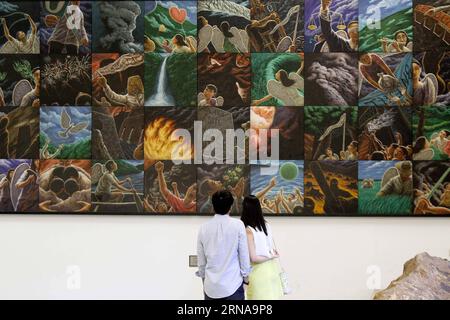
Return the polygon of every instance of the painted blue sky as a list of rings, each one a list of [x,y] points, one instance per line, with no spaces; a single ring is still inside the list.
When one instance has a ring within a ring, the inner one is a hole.
[[[397,161],[359,161],[359,180],[365,179],[367,178],[371,178],[375,180],[381,180],[385,171],[389,168],[394,166],[396,162]]]
[[[251,191],[253,194],[265,187],[269,182],[275,174],[277,178],[277,185],[268,193],[269,197],[274,196],[282,187],[284,192],[290,193],[294,187],[298,187],[303,191],[303,183],[304,165],[304,161],[292,160],[286,161],[272,161],[273,167],[275,171],[274,174],[261,174],[261,167],[263,166],[253,165],[251,167],[250,179],[251,183]],[[288,181],[284,180],[279,174],[279,169],[275,166],[278,162],[281,165],[287,162],[294,162],[299,169],[299,174],[297,178],[293,181]],[[260,160],[257,164],[263,164]]]
[[[412,7],[412,0],[359,0],[359,29],[361,30],[365,27],[367,23],[367,19],[371,18],[373,20],[380,20],[397,12]]]
[[[9,169],[11,169],[15,168],[22,163],[26,163],[31,164],[31,160],[21,160],[5,159],[1,159],[0,162],[0,174],[6,174]]]
[[[315,16],[315,22],[318,28],[313,31],[308,29],[309,22],[312,14],[318,14],[321,3],[316,0],[305,0],[305,51],[311,52],[314,47],[314,42],[310,39],[315,35],[321,33],[320,28],[320,24],[319,20],[317,16]],[[335,12],[342,14],[344,21],[346,25],[350,22],[358,19],[358,0],[333,0],[330,9]],[[335,14],[332,18],[332,25],[334,30],[336,30],[336,26],[339,21],[339,16]]]
[[[157,1],[146,1],[145,4],[145,14],[147,14],[155,8],[156,4],[157,3],[158,3],[167,8],[174,6],[186,9],[188,17],[188,19],[191,23],[196,24],[197,22],[197,5],[196,1],[168,1],[164,0],[164,1],[159,0]]]
[[[80,132],[76,136],[72,135],[69,135],[69,138],[65,139],[61,138],[57,135],[57,132],[63,130],[60,125],[61,113],[64,107],[44,107],[40,109],[40,130],[44,132],[51,139],[51,143],[56,146],[60,144],[71,144],[75,142],[80,139],[84,139],[91,136],[91,112],[90,107],[67,107],[66,109],[70,116],[74,124],[81,122],[88,122],[89,126]]]

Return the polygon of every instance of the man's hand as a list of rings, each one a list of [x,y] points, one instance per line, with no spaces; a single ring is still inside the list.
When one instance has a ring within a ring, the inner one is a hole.
[[[6,25],[6,19],[5,18],[1,18],[1,23],[4,25]]]
[[[88,46],[89,42],[89,39],[87,38],[83,38],[80,43],[81,43],[82,46]]]
[[[164,163],[160,161],[159,160],[156,164],[155,162],[155,169],[157,172],[158,173],[162,173],[164,169]]]
[[[177,187],[177,182],[172,182],[171,184],[173,189],[176,189]]]
[[[107,81],[105,77],[101,76],[97,79],[98,86],[99,85],[104,88],[105,86],[106,88]]]
[[[270,181],[269,186],[271,187],[275,187],[277,183],[276,178],[277,177],[273,177]]]

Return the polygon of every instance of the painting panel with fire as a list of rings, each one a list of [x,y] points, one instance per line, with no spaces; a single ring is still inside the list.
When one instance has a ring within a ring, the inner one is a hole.
[[[244,196],[249,194],[249,183],[250,165],[237,165],[215,164],[210,165],[202,164],[197,167],[197,212],[203,214],[213,214],[214,212],[212,204],[212,195],[216,192],[224,189],[228,190],[232,193],[234,200],[233,205],[229,214],[241,216],[242,210],[242,201]]]
[[[197,116],[197,110],[194,108],[158,107],[160,108],[146,108],[145,112],[144,135],[144,159],[149,161],[149,163],[161,160],[184,160],[189,161],[193,159],[194,155],[194,145],[192,140],[194,136],[194,122]]]
[[[119,159],[140,160],[144,160],[144,108],[118,107],[97,107],[92,109],[92,159]]]
[[[172,161],[159,161],[155,162],[150,160],[145,160],[145,189],[144,208],[146,213],[163,214],[174,214],[178,213],[187,214],[193,214],[197,213],[197,172],[196,165],[192,164],[176,164]]]
[[[181,107],[192,107],[197,105],[197,55],[189,53],[145,53],[145,107],[151,107],[174,106]]]
[[[144,210],[144,160],[116,160],[97,160],[92,162],[91,177],[91,188],[90,188],[92,203],[91,211],[97,213],[116,213],[125,214],[142,213]]]
[[[93,106],[102,107],[121,107],[138,108],[144,106],[144,58],[143,54],[135,53],[125,54],[121,55],[117,53],[95,53],[92,58],[92,84]]]
[[[358,188],[359,192],[358,203],[358,213],[361,215],[411,215],[413,186],[411,161],[360,161],[358,173]]]
[[[52,213],[67,213],[71,212],[80,213],[91,212],[91,160],[63,160],[51,159],[49,160],[41,160],[39,170],[39,208],[41,212]]]
[[[394,107],[360,107],[358,111],[359,134],[358,141],[358,152],[360,160],[410,160],[412,157],[413,150],[411,129],[412,131],[412,119],[413,109],[408,107],[404,108]]]
[[[358,161],[305,161],[304,186],[305,193],[304,204],[304,213],[310,215],[320,214],[335,215],[353,215],[357,213],[358,209]]]
[[[305,141],[305,160],[358,160],[358,128],[357,124],[358,116],[357,107],[311,107],[307,106],[305,109],[305,133],[304,137]]]
[[[304,141],[303,134],[304,112],[303,108],[293,107],[250,107],[250,127],[253,130],[250,135],[250,150],[256,150],[257,154],[257,159],[261,159],[265,156],[273,157],[271,159],[290,160],[295,160],[304,159]],[[257,160],[252,158],[251,160]]]
[[[222,53],[202,53],[198,55],[198,85],[197,106],[204,106],[217,107],[226,106],[250,106],[251,80],[251,59],[250,54]]]
[[[250,188],[251,194],[257,197],[260,201],[264,213],[275,214],[300,215],[304,214],[303,209],[304,196],[303,181],[304,162],[302,160],[276,161],[261,161],[251,162],[250,183]]]

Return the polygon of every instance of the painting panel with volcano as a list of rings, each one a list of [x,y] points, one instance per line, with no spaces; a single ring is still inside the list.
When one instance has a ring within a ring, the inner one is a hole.
[[[303,52],[304,44],[304,0],[252,0],[250,3],[250,8],[251,24],[247,27],[247,31],[249,38],[251,52]]]
[[[428,51],[445,50],[450,44],[450,35],[448,31],[450,16],[450,0],[413,0],[413,21],[414,43],[414,51]]]
[[[412,137],[411,133],[413,108],[383,107],[359,107],[358,112],[359,133],[358,142],[358,152],[360,160],[407,160],[411,159],[412,153]]]
[[[145,25],[144,46],[145,52],[172,53],[195,53],[197,50],[197,1],[145,1],[145,14],[144,21]]]
[[[90,106],[92,102],[91,99],[92,92],[91,77],[91,55],[81,56],[76,56],[56,54],[42,57],[41,74],[41,106]]]
[[[196,165],[190,164],[176,164],[171,161],[157,161],[145,160],[145,195],[144,204],[146,212],[154,214],[180,213],[189,214],[197,213],[197,172]]]
[[[193,107],[197,105],[197,57],[195,54],[183,53],[145,53],[145,107],[175,106],[180,107]]]
[[[413,133],[414,135],[413,160],[450,160],[450,109],[446,106],[431,106],[423,107],[416,107],[416,111],[413,116]]]
[[[305,0],[305,52],[347,52],[358,51],[358,1],[348,0]]]
[[[140,160],[144,160],[144,150],[143,146],[144,134],[144,108],[119,107],[98,107],[92,109],[92,159],[119,159]]]
[[[4,107],[0,109],[0,158],[7,159],[39,159],[39,108],[35,108],[29,107],[25,108],[21,107]]]
[[[331,215],[353,215],[357,213],[358,209],[358,161],[305,161],[304,182],[305,197],[304,202],[304,213],[310,215],[322,214]]]
[[[358,188],[359,192],[358,203],[358,213],[362,215],[410,215],[412,208],[412,180],[410,176],[403,180],[399,179],[399,166],[402,161],[360,161],[358,173]],[[400,187],[397,188],[391,187],[394,183]]]
[[[91,53],[92,33],[92,5],[93,1],[40,1],[40,37],[41,53],[50,54],[60,54],[85,55]]]
[[[215,52],[222,53],[226,52],[245,53],[249,52],[249,36],[246,30],[251,23],[251,16],[248,0],[199,0],[197,6],[197,13],[198,21],[197,25],[198,31],[198,52]]]
[[[91,108],[87,107],[42,107],[40,110],[40,150],[39,148],[40,159],[91,159]]]
[[[259,199],[264,213],[275,214],[300,215],[303,214],[303,203],[304,199],[303,182],[303,178],[304,162],[299,160],[291,161],[259,161],[251,163],[250,182],[250,193]]]
[[[305,93],[305,105],[316,106],[358,106],[358,58],[356,53],[307,53],[305,56]]]
[[[237,165],[215,164],[210,165],[205,164],[197,166],[197,212],[201,214],[214,214],[211,198],[215,192],[223,189],[228,190],[232,193],[234,200],[230,213],[233,215],[241,215],[242,209],[242,203],[243,197],[249,193],[249,183],[250,165]]]
[[[359,52],[366,52],[403,53],[413,51],[412,1],[410,0],[396,1],[374,0],[359,0]]]
[[[13,55],[0,55],[0,107],[8,106],[35,107],[40,107],[40,100],[40,60],[39,56],[33,55],[22,55],[17,54]]]
[[[50,213],[85,213],[91,211],[91,194],[90,190],[91,184],[91,160],[61,160],[51,159],[49,160],[40,160],[39,198],[39,207],[41,212]]]
[[[94,54],[92,64],[92,90],[93,97],[92,101],[94,106],[109,107],[116,107],[120,106],[132,108],[144,107],[144,54],[132,53],[120,55],[117,53],[107,53],[105,54]]]
[[[145,1],[92,1],[93,11],[92,26],[94,31],[92,42],[92,51],[98,53],[142,53],[144,50],[143,42],[144,38],[144,23]]]
[[[301,53],[252,53],[252,100],[251,105],[254,106],[303,106],[305,93],[304,88],[304,55]]]
[[[250,127],[253,130],[250,135],[250,143],[253,149],[257,150],[258,159],[263,159],[263,157],[270,157],[271,159],[290,160],[295,160],[304,159],[304,140],[303,136],[304,112],[303,108],[293,107],[250,107]]]
[[[194,155],[194,146],[191,137],[194,137],[194,122],[197,116],[197,110],[194,108],[175,108],[160,107],[156,108],[146,108],[145,112],[144,135],[144,159],[153,161],[160,160],[177,160],[190,161]]]
[[[357,121],[357,107],[311,107],[307,106],[305,109],[305,133],[304,137],[305,143],[305,160],[358,160],[358,151],[357,134],[358,130]]]
[[[125,214],[142,213],[144,209],[144,160],[113,160],[98,160],[92,162],[91,177],[91,188],[90,188],[92,203],[92,212],[101,213],[116,213]]]
[[[220,53],[202,53],[198,55],[198,85],[197,106],[204,106],[219,107],[224,106],[246,106],[250,105],[251,81],[251,59],[250,54]]]

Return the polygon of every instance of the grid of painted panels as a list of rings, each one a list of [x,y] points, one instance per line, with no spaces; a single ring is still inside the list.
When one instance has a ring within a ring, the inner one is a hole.
[[[450,1],[316,0],[202,0],[196,1],[2,1],[0,7],[0,213],[184,214],[212,214],[211,194],[220,189],[229,189],[235,197],[234,214],[240,213],[244,195],[253,194],[259,198],[265,214],[286,216],[305,215],[371,216],[449,215],[450,211]],[[227,144],[235,158],[233,163],[214,163],[221,149],[208,129],[224,134],[229,129],[251,130],[251,134]],[[271,160],[249,160],[250,145],[261,155],[270,155]],[[269,134],[278,132],[278,140]]]

